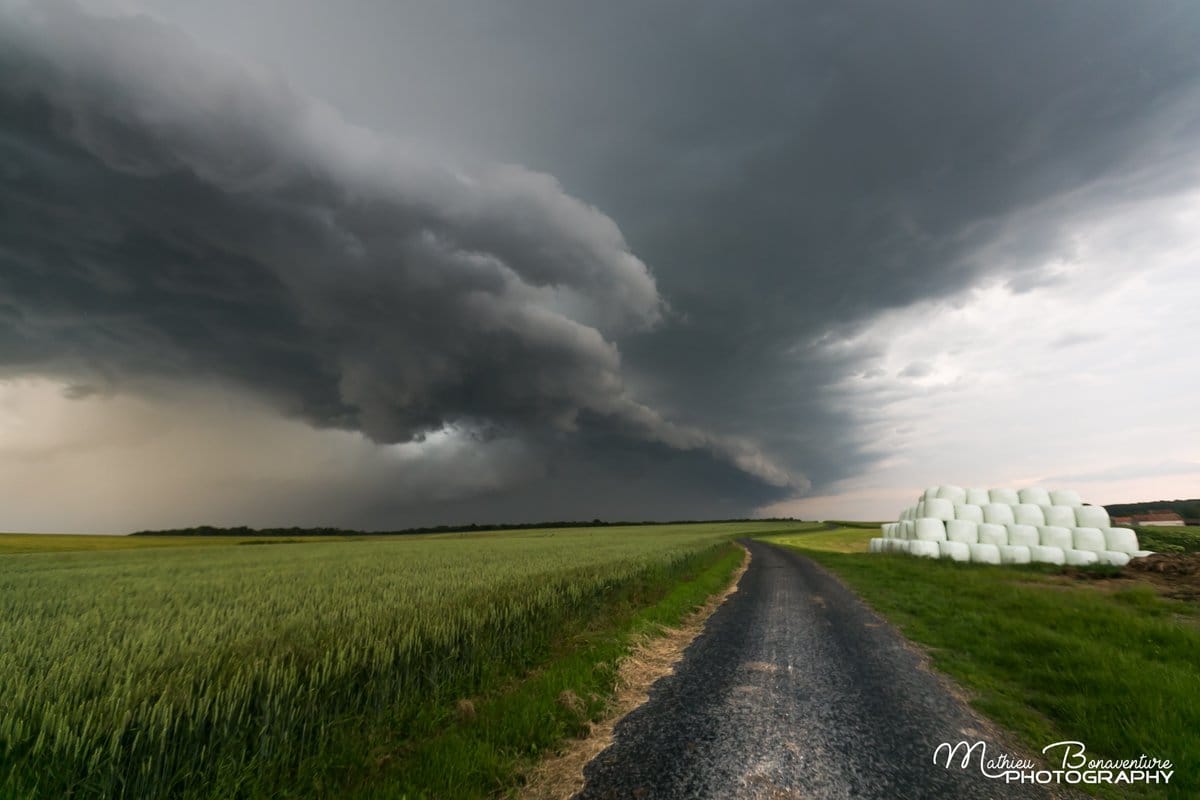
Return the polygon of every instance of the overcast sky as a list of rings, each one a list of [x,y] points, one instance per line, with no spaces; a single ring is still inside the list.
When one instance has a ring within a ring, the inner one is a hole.
[[[383,1],[0,0],[0,530],[112,532],[197,524],[336,525],[377,529],[478,521],[740,517],[744,515],[892,519],[925,485],[1064,486],[1097,503],[1200,496],[1200,6],[1184,2],[766,2]]]

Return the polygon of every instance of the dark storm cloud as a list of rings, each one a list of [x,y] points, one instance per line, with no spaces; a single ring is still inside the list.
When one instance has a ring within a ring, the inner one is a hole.
[[[769,445],[820,485],[848,476],[876,458],[853,418],[829,404],[822,388],[859,367],[853,358],[838,364],[811,342],[917,300],[949,297],[993,274],[1020,292],[1058,280],[1041,266],[1069,250],[1065,218],[1086,216],[1087,206],[1168,192],[1196,181],[1193,158],[1200,133],[1200,12],[1194,4],[1162,2],[853,2],[607,3],[568,9],[559,3],[531,3],[486,24],[490,59],[506,66],[521,51],[535,62],[526,72],[553,76],[514,91],[536,128],[510,134],[521,158],[551,171],[615,216],[638,253],[654,264],[660,287],[686,321],[628,344],[625,362],[635,374],[653,373],[654,402],[700,425],[720,420]],[[517,23],[532,17],[537,35],[554,41],[547,55]],[[1057,206],[1042,216],[1027,211],[1057,199]]]
[[[1020,293],[1052,285],[1063,276],[1041,266],[1072,250],[1066,223],[1108,202],[1167,193],[1196,181],[1200,15],[1194,4],[1166,2],[773,2],[421,2],[344,6],[317,2],[198,4],[146,0],[193,31],[285,70],[357,121],[491,163],[514,161],[548,173],[604,214],[573,200],[543,175],[517,170],[472,169],[470,179],[384,148],[374,136],[340,125],[269,78],[216,67],[148,22],[110,24],[90,55],[77,55],[85,31],[58,31],[1,55],[42,90],[5,95],[4,291],[0,293],[0,358],[13,369],[90,360],[102,372],[206,373],[247,385],[304,418],[394,440],[453,419],[520,430],[550,465],[541,477],[455,508],[476,519],[495,509],[570,507],[556,498],[605,496],[607,513],[689,515],[687,499],[746,511],[766,501],[785,471],[826,487],[879,459],[879,449],[836,387],[846,376],[877,371],[880,342],[838,343],[886,310],[953,295],[992,276]],[[664,455],[661,472],[637,471],[656,441],[688,452]],[[113,50],[123,70],[83,68]],[[695,448],[720,452],[725,464],[687,458]],[[729,461],[770,480],[746,479]],[[631,253],[654,266],[653,280]]]
[[[538,475],[526,475],[470,496],[397,498],[384,492],[371,493],[339,515],[348,524],[369,528],[400,519],[411,525],[484,523],[502,521],[543,520],[627,520],[727,519],[744,517],[748,510],[780,499],[780,489],[724,461],[611,435],[588,427],[570,441],[539,442],[536,451],[542,462],[553,466]]]
[[[346,124],[331,110],[297,94],[269,75],[216,61],[182,36],[146,19],[97,20],[63,3],[6,15],[0,39],[0,160],[6,177],[0,195],[4,235],[0,258],[0,366],[10,373],[43,372],[116,384],[141,376],[230,381],[315,424],[358,430],[381,443],[409,441],[445,427],[537,437],[570,433],[587,424],[668,449],[706,452],[777,488],[799,485],[749,441],[673,423],[633,397],[624,384],[615,338],[653,328],[668,311],[648,270],[630,251],[616,225],[599,211],[565,194],[551,177],[509,165],[462,172],[413,157],[392,142]]]

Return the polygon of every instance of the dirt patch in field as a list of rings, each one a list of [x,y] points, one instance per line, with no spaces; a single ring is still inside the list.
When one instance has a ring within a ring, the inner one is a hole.
[[[1086,583],[1101,591],[1116,591],[1140,585],[1148,585],[1165,597],[1188,601],[1200,601],[1200,553],[1185,553],[1181,554],[1157,554],[1131,560],[1127,565],[1116,570],[1103,572],[1069,567],[1059,574],[1051,577],[1052,584],[1063,586]]]
[[[709,599],[707,603],[685,619],[679,627],[662,629],[660,636],[648,637],[635,645],[619,667],[617,693],[605,719],[590,726],[587,738],[574,741],[561,753],[543,760],[527,778],[527,782],[520,794],[521,800],[568,800],[584,787],[583,770],[590,761],[611,744],[615,726],[622,718],[649,699],[649,689],[658,679],[671,673],[686,649],[702,630],[706,621],[726,599],[736,591],[738,583],[750,563],[750,553],[746,551],[742,562],[727,589]]]
[[[1153,585],[1166,596],[1176,599],[1195,601],[1200,600],[1200,553],[1186,553],[1184,554],[1157,554],[1131,560],[1122,570],[1122,574]]]

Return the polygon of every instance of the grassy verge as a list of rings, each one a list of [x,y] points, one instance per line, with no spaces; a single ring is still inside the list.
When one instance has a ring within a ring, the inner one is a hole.
[[[1200,527],[1140,527],[1136,529],[1140,544],[1145,549],[1166,553],[1193,552],[1200,552]]]
[[[872,531],[845,531],[770,537],[766,540],[796,548],[831,570],[914,641],[928,648],[935,665],[970,690],[976,709],[1015,733],[1033,754],[1049,743],[1069,739],[1085,742],[1090,757],[1135,758],[1142,754],[1172,760],[1177,768],[1168,788],[1119,789],[1103,796],[1200,797],[1200,608],[1197,604],[1163,599],[1151,587],[1134,583],[1074,582],[1043,568],[1006,568],[864,553]]]
[[[533,673],[486,696],[463,699],[453,711],[453,722],[406,741],[388,741],[384,732],[376,732],[373,765],[351,778],[357,788],[338,794],[362,800],[434,798],[482,798],[514,795],[521,776],[546,754],[570,738],[587,735],[590,723],[601,719],[615,691],[618,664],[639,637],[676,624],[726,586],[742,560],[743,551],[732,544],[714,553],[693,573],[672,584],[646,584],[615,602],[605,616],[567,641],[550,660]]]

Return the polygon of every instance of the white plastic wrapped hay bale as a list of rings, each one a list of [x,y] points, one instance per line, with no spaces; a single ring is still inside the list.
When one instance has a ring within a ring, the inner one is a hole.
[[[1029,546],[1013,545],[1007,545],[1005,546],[998,546],[1000,560],[1002,564],[1027,564],[1031,562],[1031,554]]]
[[[1129,554],[1108,549],[1106,536],[1102,530],[1094,527],[1075,527],[1072,532],[1073,541],[1075,550],[1095,553],[1097,557],[1097,563],[1118,566],[1122,566],[1128,562],[1130,558]]]
[[[978,543],[978,523],[972,521],[962,520],[953,520],[945,523],[947,540],[969,544]]]
[[[985,523],[997,524],[1002,525],[1016,522],[1011,505],[993,502],[982,507],[983,518]]]
[[[940,542],[930,541],[914,540],[909,543],[909,555],[920,557],[937,558],[940,556]]]
[[[917,504],[915,507],[913,519],[918,519],[926,516],[925,511],[925,502],[927,502],[923,499],[917,502]]]
[[[967,488],[966,493],[965,504],[981,506],[991,502],[990,496],[987,489],[979,488]]]
[[[954,519],[954,505],[951,501],[938,498],[925,501],[924,514],[923,516],[927,518],[936,518],[944,521]]]
[[[884,523],[881,527],[881,533],[883,538],[899,538],[898,532],[899,528],[899,523]]]
[[[1071,566],[1086,566],[1098,563],[1098,554],[1093,551],[1073,549],[1066,549],[1063,551],[1064,555],[1065,564]]]
[[[1029,546],[1031,563],[1046,563],[1060,565],[1065,563],[1064,549],[1058,547],[1038,546]]]
[[[1050,493],[1051,504],[1058,506],[1081,506],[1083,502],[1079,494],[1073,490],[1051,490]]]
[[[873,538],[869,540],[868,553],[879,553],[883,551],[883,546],[884,538]]]
[[[955,511],[955,519],[980,523],[984,521],[982,509],[980,506],[971,504],[956,504],[954,509]]]
[[[944,520],[925,517],[915,521],[914,539],[926,541],[942,541],[946,540],[946,530]]]
[[[1139,551],[1139,544],[1135,533],[1132,529],[1108,527],[1101,530],[1105,536],[1106,550],[1126,553],[1131,555]]]
[[[934,499],[938,497],[940,486],[933,486],[925,489],[922,499],[925,500]]]
[[[990,503],[1007,505],[1011,506],[1020,503],[1019,495],[1015,490],[1004,488],[991,488],[989,492]]]
[[[912,540],[915,536],[915,519],[909,519],[911,520],[906,520],[901,523],[901,538]]]
[[[1107,550],[1105,536],[1100,529],[1093,527],[1086,527],[1080,526],[1072,529],[1073,549],[1100,552]]]
[[[960,503],[965,502],[966,494],[966,490],[960,487],[951,485],[944,485],[939,487],[937,498],[948,500],[952,503]]]
[[[1005,526],[1008,534],[1008,542],[1010,546],[1022,546],[1026,547],[1039,545],[1040,541],[1038,529],[1032,525],[1016,523]]]
[[[967,545],[970,553],[970,560],[973,563],[988,564],[993,564],[997,565],[1001,563],[999,549],[997,545],[980,543],[978,544]]]
[[[1044,513],[1039,505],[1026,503],[1022,503],[1012,507],[1013,509],[1014,519],[1016,523],[1036,526],[1045,524]]]
[[[912,543],[909,540],[896,539],[890,540],[892,543],[892,552],[907,554]]]
[[[1051,505],[1050,495],[1048,490],[1040,487],[1029,487],[1018,490],[1018,495],[1021,504],[1045,505]]]
[[[1074,507],[1057,505],[1042,506],[1046,526],[1053,526],[1069,528],[1073,528],[1076,524]]]
[[[1127,553],[1109,550],[1098,552],[1098,563],[1116,567],[1125,566],[1130,560],[1131,556]]]
[[[940,558],[962,562],[966,562],[970,561],[970,545],[958,542],[943,541],[937,543]]]
[[[1107,511],[1104,507],[1098,506],[1082,505],[1074,508],[1076,526],[1103,529],[1111,526],[1111,521]]]
[[[983,523],[978,526],[978,531],[979,543],[996,546],[1009,544],[1008,539],[1008,534],[1006,526],[1002,524],[990,523]]]
[[[1040,545],[1064,550],[1073,548],[1073,540],[1071,528],[1059,526],[1039,526],[1038,529]]]

